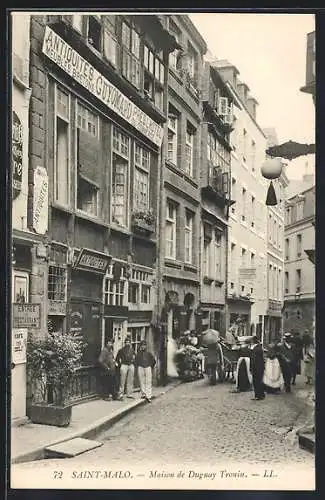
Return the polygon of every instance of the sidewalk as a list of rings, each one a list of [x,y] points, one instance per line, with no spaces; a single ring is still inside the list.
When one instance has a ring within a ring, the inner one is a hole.
[[[69,427],[63,428],[52,426],[29,423],[18,427],[12,427],[11,432],[11,463],[18,463],[36,460],[45,458],[45,448],[52,445],[78,437],[92,439],[100,432],[108,428],[127,414],[143,404],[148,404],[146,401],[140,398],[140,392],[134,391],[134,399],[126,399],[123,401],[111,401],[95,400],[83,403],[73,406],[72,411],[72,418]],[[175,388],[180,384],[180,380],[176,380],[164,387],[153,387],[153,398],[158,398],[170,390]]]

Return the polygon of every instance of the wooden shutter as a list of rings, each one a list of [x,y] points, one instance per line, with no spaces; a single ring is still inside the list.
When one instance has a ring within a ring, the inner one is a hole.
[[[96,138],[92,136],[88,133],[78,128],[78,162],[79,174],[80,174],[87,179],[100,186],[101,182],[102,165],[100,153],[100,141]]]

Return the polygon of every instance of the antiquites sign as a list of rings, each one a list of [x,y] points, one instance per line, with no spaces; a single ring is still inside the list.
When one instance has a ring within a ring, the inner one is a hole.
[[[17,114],[13,111],[12,124],[12,180],[13,196],[14,200],[20,193],[22,188],[23,157],[23,130],[21,122]]]
[[[47,231],[48,225],[48,177],[46,169],[43,167],[37,166],[34,172],[34,192],[33,215],[33,227],[37,234],[43,234]]]
[[[74,265],[75,268],[82,270],[90,271],[102,274],[105,274],[107,268],[111,261],[111,256],[104,254],[91,250],[83,248],[80,252],[76,261]]]
[[[129,123],[160,148],[163,136],[163,129],[159,124],[155,122],[114,86],[76,51],[51,29],[47,26],[45,31],[42,52],[50,59],[93,95]]]

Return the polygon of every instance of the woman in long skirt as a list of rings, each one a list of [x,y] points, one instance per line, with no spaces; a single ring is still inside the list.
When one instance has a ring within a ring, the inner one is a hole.
[[[265,364],[264,372],[263,381],[265,388],[265,392],[273,394],[279,393],[282,389],[284,385],[284,381],[280,364],[276,351],[275,346],[271,344],[268,349],[268,352]]]
[[[250,390],[252,382],[252,377],[250,371],[250,361],[249,350],[248,346],[244,346],[240,349],[239,358],[237,364],[236,375],[235,379],[236,383],[236,392],[242,392]]]

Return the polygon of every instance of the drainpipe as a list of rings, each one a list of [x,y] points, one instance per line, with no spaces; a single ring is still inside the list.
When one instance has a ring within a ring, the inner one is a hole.
[[[160,338],[159,377],[161,385],[165,385],[167,378],[167,339],[166,324],[161,321],[162,310],[164,305],[163,282],[164,248],[165,220],[165,204],[164,181],[164,175],[166,155],[166,138],[168,134],[168,121],[166,121],[163,126],[164,129],[163,140],[160,152],[160,160],[158,172],[158,189],[157,212],[157,313],[159,318],[160,334]],[[163,55],[163,59],[165,68],[164,83],[165,91],[163,97],[163,112],[166,117],[168,116],[168,78],[169,52],[165,48]]]

